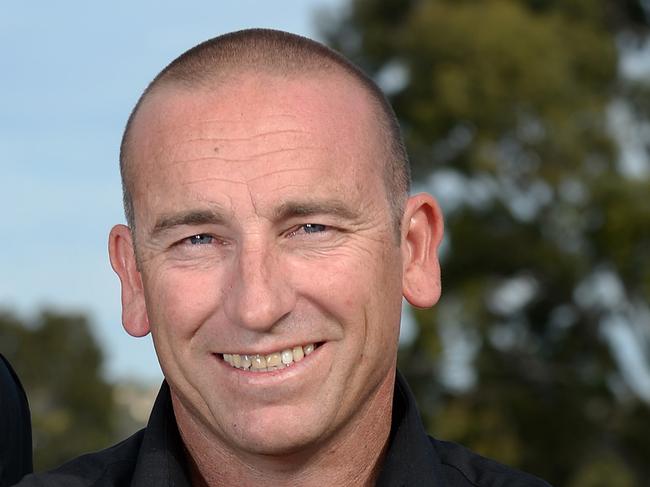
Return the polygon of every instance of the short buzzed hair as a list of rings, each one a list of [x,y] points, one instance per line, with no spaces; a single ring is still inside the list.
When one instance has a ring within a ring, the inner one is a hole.
[[[396,115],[387,99],[375,82],[341,54],[315,41],[295,34],[269,29],[247,29],[212,38],[186,51],[164,68],[151,82],[142,94],[130,115],[123,134],[120,150],[120,169],[122,181],[124,209],[127,222],[131,229],[135,230],[135,213],[133,201],[133,164],[130,158],[133,123],[141,106],[151,93],[161,87],[172,85],[184,87],[209,89],[217,83],[238,72],[266,73],[283,76],[314,73],[343,73],[362,86],[379,113],[378,124],[382,137],[385,142],[384,181],[391,212],[398,231],[410,186],[410,167]]]

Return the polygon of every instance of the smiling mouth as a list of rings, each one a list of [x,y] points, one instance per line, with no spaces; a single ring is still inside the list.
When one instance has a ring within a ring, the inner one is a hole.
[[[302,346],[298,346],[280,351],[271,353],[267,355],[254,354],[250,355],[244,354],[221,354],[222,359],[234,368],[255,372],[269,372],[289,367],[302,360],[313,352],[321,344],[312,344]]]

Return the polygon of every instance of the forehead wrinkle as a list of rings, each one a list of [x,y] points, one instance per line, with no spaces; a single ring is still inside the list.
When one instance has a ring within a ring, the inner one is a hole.
[[[269,137],[294,134],[309,137],[310,133],[300,127],[276,130],[271,125],[267,131],[260,121],[286,118],[294,120],[298,118],[295,114],[282,114],[271,115],[256,115],[251,119],[224,119],[218,118],[210,119],[188,120],[184,121],[181,127],[168,120],[155,119],[155,123],[148,124],[148,130],[153,130],[153,137],[147,137],[150,146],[153,151],[160,151],[159,144],[153,141],[160,142],[161,138],[165,139],[165,135],[171,133],[184,133],[185,141],[181,145],[193,142],[242,142]],[[231,136],[225,135],[209,136],[210,132],[220,132],[219,127],[210,127],[215,124],[225,125],[222,130],[228,133],[238,132],[237,124],[247,131],[258,129],[258,133],[243,136],[235,135]],[[155,106],[151,108],[155,114],[161,110]]]
[[[180,184],[183,186],[188,186],[208,182],[221,182],[230,184],[243,185],[247,185],[246,181],[238,181],[231,179],[227,178],[211,177],[204,177],[206,178],[201,178],[188,181],[185,181]]]
[[[187,159],[181,159],[179,160],[175,159],[170,163],[177,164],[183,164],[213,160],[224,162],[246,162],[264,157],[286,152],[290,152],[304,150],[325,150],[327,147],[311,146],[298,146],[296,147],[277,149],[253,154],[244,158],[232,158],[212,155]]]
[[[268,120],[274,125],[267,124],[273,127],[278,122],[273,119],[288,119],[295,120],[299,118],[295,115],[291,114],[261,115],[255,114],[254,118],[246,117],[239,119],[204,119],[184,121],[182,131],[187,134],[200,132],[205,130],[214,131],[221,131],[219,130],[231,131],[236,130],[238,125],[248,130],[256,128],[262,132],[243,137],[224,137],[225,140],[231,140],[235,141],[240,140],[252,139],[269,135],[288,133],[301,133],[306,132],[299,127],[295,129],[273,130],[264,131],[263,121]],[[170,130],[174,131],[180,128],[171,123],[167,122],[158,130],[163,133]],[[219,141],[221,137],[200,136],[188,138],[188,141],[214,140]],[[221,129],[219,125],[225,126]]]
[[[307,168],[300,167],[296,168],[287,168],[279,169],[271,171],[252,177],[247,180],[248,183],[252,183],[257,181],[274,175],[295,172],[305,172],[309,171],[314,172],[319,172],[322,170],[318,168]],[[294,185],[286,185],[279,187],[273,189],[278,190],[287,188],[292,187],[309,186],[308,184],[300,185],[292,184]]]
[[[189,142],[202,141],[213,142],[234,142],[245,141],[265,137],[276,135],[293,134],[304,134],[308,135],[308,133],[303,130],[293,129],[287,129],[285,130],[275,130],[266,132],[262,132],[245,137],[201,137],[191,138],[186,141]]]
[[[232,124],[236,124],[244,122],[243,120],[239,120],[216,118],[205,118],[192,123],[188,124],[188,126],[192,126],[197,125],[204,123],[217,123]],[[274,114],[256,114],[254,118],[257,121],[267,119],[275,119],[279,118],[298,119],[297,115],[293,113],[278,113]]]
[[[250,125],[250,120],[243,118],[202,118],[184,122],[184,126],[190,128],[195,128],[205,124],[221,124],[225,125],[242,124]],[[257,114],[257,112],[253,118],[255,122],[268,119],[296,119],[299,117],[295,114],[291,113],[261,114]],[[190,97],[200,96],[200,93],[190,93]],[[154,112],[160,108],[154,106],[152,109]]]

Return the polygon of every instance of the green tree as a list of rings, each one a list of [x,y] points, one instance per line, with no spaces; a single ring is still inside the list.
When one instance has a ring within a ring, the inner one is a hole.
[[[32,320],[22,319],[7,311],[0,311],[0,350],[14,366],[26,390],[31,409],[34,446],[34,466],[36,471],[52,468],[82,453],[105,447],[113,440],[112,414],[114,407],[112,387],[102,376],[102,354],[90,330],[88,319],[84,315],[44,311]]]
[[[352,0],[345,14],[322,23],[329,43],[361,65],[386,88],[400,118],[417,180],[440,197],[446,214],[447,240],[442,252],[443,298],[434,310],[416,312],[420,336],[401,352],[400,365],[412,384],[432,433],[467,444],[480,452],[542,476],[557,485],[584,486],[594,478],[609,479],[607,485],[640,485],[650,477],[650,439],[639,430],[650,414],[647,404],[632,386],[613,352],[612,337],[618,330],[633,333],[642,322],[650,291],[650,179],[629,174],[621,164],[609,126],[611,105],[617,98],[633,102],[641,116],[648,107],[647,85],[628,83],[617,70],[620,57],[617,41],[623,31],[639,36],[648,29],[642,2],[574,0]],[[461,385],[450,380],[446,363],[463,355],[470,358],[473,379]]]

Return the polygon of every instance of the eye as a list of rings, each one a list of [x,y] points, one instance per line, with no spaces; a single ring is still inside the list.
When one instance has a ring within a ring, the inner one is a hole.
[[[324,225],[320,224],[316,224],[308,223],[310,224],[305,224],[300,227],[306,234],[318,233],[326,231],[328,227]]]
[[[298,237],[306,235],[318,234],[328,232],[332,228],[326,225],[311,223],[307,223],[295,227],[286,235],[290,238]]]
[[[191,245],[201,245],[212,244],[215,239],[211,235],[205,234],[198,234],[187,238],[186,241]]]

